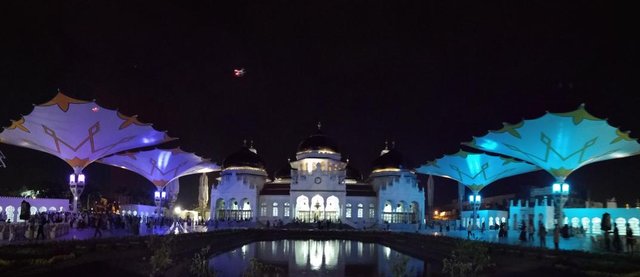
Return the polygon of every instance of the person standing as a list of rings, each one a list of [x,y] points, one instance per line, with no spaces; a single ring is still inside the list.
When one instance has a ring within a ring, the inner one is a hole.
[[[620,253],[622,250],[622,244],[621,239],[619,234],[619,230],[617,226],[615,226],[613,232],[614,232],[613,245],[615,252]]]
[[[553,236],[554,246],[555,250],[559,250],[559,245],[560,231],[557,224],[556,223]]]
[[[633,236],[633,231],[630,226],[630,223],[626,223],[626,248],[628,253],[629,251],[632,255],[634,250],[635,239]]]
[[[533,220],[530,220],[528,227],[528,240],[533,243],[534,239],[535,228],[534,228],[533,224]]]
[[[546,229],[541,220],[538,225],[539,225],[538,229],[538,233],[540,242],[540,247],[545,247],[546,249]]]
[[[36,240],[40,238],[42,236],[43,241],[46,237],[44,231],[44,226],[46,225],[47,221],[46,217],[44,215],[40,215],[38,229],[37,233]]]
[[[472,233],[472,224],[470,220],[467,226],[467,239],[469,239],[471,237]]]

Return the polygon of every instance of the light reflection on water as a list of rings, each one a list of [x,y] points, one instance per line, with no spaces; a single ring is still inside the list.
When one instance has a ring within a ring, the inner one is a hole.
[[[242,276],[246,272],[257,267],[250,265],[252,259],[267,267],[268,276],[392,276],[392,266],[407,260],[406,272],[408,276],[422,276],[424,269],[424,261],[407,256],[387,247],[378,244],[344,240],[281,240],[279,241],[264,241],[252,243],[214,257],[209,259],[209,269],[217,272],[218,276]]]

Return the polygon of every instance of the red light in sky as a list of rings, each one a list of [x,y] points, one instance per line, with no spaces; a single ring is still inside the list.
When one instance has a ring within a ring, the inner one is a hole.
[[[244,76],[245,72],[245,69],[243,68],[239,68],[241,69],[234,69],[234,76],[236,77],[240,77]]]

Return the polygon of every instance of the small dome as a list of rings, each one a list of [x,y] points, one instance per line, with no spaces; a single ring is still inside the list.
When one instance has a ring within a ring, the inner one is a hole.
[[[339,150],[336,143],[332,139],[325,135],[319,130],[316,133],[308,137],[301,142],[298,147],[298,152],[327,150],[338,153]]]
[[[396,149],[391,149],[386,153],[378,157],[373,163],[373,170],[386,169],[402,169],[406,168],[406,164],[402,154]]]
[[[264,162],[260,156],[252,151],[247,147],[242,147],[241,149],[225,158],[222,165],[223,169],[231,167],[251,167],[255,168],[264,169]]]
[[[358,181],[363,180],[363,176],[360,172],[360,171],[356,169],[352,166],[351,165],[347,165],[346,168],[346,179],[351,179],[356,180]]]
[[[281,168],[274,173],[274,179],[290,179],[291,177],[291,169],[290,165],[288,165],[286,166]]]

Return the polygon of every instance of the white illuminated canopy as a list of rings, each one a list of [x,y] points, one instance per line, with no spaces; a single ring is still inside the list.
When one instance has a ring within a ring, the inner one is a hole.
[[[35,105],[32,112],[18,120],[14,121],[0,133],[0,142],[45,152],[56,156],[67,162],[74,170],[78,174],[89,164],[105,156],[131,149],[155,145],[172,140],[166,133],[155,130],[150,124],[141,123],[136,116],[127,116],[116,111],[98,106],[95,102],[75,99],[59,93],[52,100],[40,105]]]
[[[517,158],[538,166],[548,172],[561,182],[572,172],[585,165],[600,161],[631,156],[640,154],[640,145],[636,139],[630,137],[628,132],[624,132],[609,125],[606,120],[595,117],[586,111],[583,104],[575,111],[564,113],[547,113],[539,118],[523,121],[517,124],[506,124],[502,129],[493,131],[481,137],[476,137],[466,145],[486,151],[497,153]]]
[[[466,152],[461,150],[454,154],[445,156],[422,166],[416,169],[418,173],[435,175],[455,180],[466,186],[477,194],[481,189],[497,180],[515,175],[531,172],[539,169],[537,166],[510,158],[485,154],[477,154]]]
[[[156,187],[161,188],[165,187],[168,183],[180,177],[193,174],[210,172],[220,170],[219,166],[193,153],[186,152],[178,148],[165,150],[161,149],[155,149],[147,151],[125,153],[110,156],[100,159],[99,162],[129,170],[141,175],[153,183]]]

